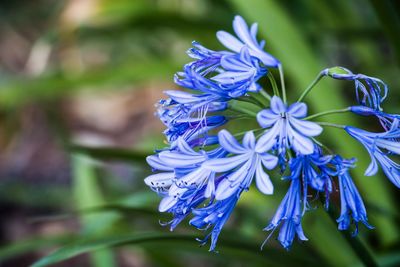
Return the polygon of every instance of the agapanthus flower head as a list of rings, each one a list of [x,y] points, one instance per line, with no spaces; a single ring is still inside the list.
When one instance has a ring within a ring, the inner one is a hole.
[[[193,61],[185,65],[182,72],[175,74],[175,83],[191,91],[172,90],[164,91],[168,98],[159,102],[157,114],[166,127],[165,133],[167,146],[146,159],[154,173],[145,179],[145,183],[162,198],[158,211],[171,213],[172,219],[166,223],[172,230],[186,218],[190,217],[189,224],[199,229],[207,231],[206,237],[200,241],[203,245],[210,240],[210,251],[215,249],[219,235],[244,193],[250,190],[253,185],[267,197],[277,191],[274,185],[278,178],[290,184],[281,203],[265,229],[271,232],[266,240],[279,228],[278,240],[284,248],[289,249],[297,236],[300,241],[307,241],[302,225],[302,219],[309,211],[318,207],[316,200],[321,199],[326,209],[333,206],[331,195],[338,191],[340,195],[340,213],[337,220],[339,230],[348,230],[353,223],[355,227],[354,235],[358,233],[358,224],[362,223],[368,228],[372,228],[368,222],[366,208],[350,173],[355,166],[355,159],[345,159],[317,140],[325,127],[334,127],[346,132],[363,145],[371,156],[371,163],[366,171],[366,176],[376,174],[380,166],[385,174],[396,186],[400,187],[400,164],[396,163],[393,156],[400,155],[400,115],[384,113],[382,104],[387,95],[388,87],[379,79],[361,74],[353,74],[350,70],[340,67],[323,70],[311,85],[305,89],[297,101],[291,104],[287,102],[281,62],[263,50],[264,42],[256,41],[257,23],[249,28],[242,17],[236,16],[233,22],[233,27],[237,37],[223,31],[217,33],[218,40],[231,51],[219,51],[208,49],[196,42],[188,52]],[[354,81],[358,105],[336,110],[329,110],[308,116],[308,108],[304,99],[322,77],[327,76],[337,79]],[[358,115],[375,117],[380,121],[383,131],[376,133],[336,123],[312,120],[328,114],[350,112]],[[257,129],[239,129],[234,127],[229,131],[222,128],[240,119],[250,119],[262,127]],[[280,89],[268,68],[277,68],[282,78]],[[263,77],[268,79],[272,88],[262,87],[259,81]]]

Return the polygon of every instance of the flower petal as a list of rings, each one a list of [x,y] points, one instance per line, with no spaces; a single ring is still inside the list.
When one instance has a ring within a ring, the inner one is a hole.
[[[277,141],[276,139],[281,129],[281,125],[282,123],[280,119],[274,126],[263,134],[259,139],[255,147],[255,151],[258,153],[263,153],[268,151],[275,145]]]
[[[260,163],[257,165],[256,174],[256,185],[259,190],[264,194],[268,195],[273,194],[273,190],[274,188],[272,183],[270,179],[268,174],[265,173],[261,164]]]
[[[150,187],[166,187],[171,186],[175,177],[175,176],[174,172],[161,172],[163,173],[159,173],[151,175],[144,179],[145,184]]]
[[[233,51],[238,53],[244,45],[244,44],[231,34],[227,32],[223,31],[218,31],[216,35],[219,41],[227,48]]]
[[[218,133],[218,139],[221,146],[227,151],[234,154],[241,154],[246,152],[246,149],[241,145],[238,142],[226,129],[222,130]]]
[[[281,98],[276,96],[273,96],[271,99],[270,106],[271,110],[275,113],[278,114],[286,112],[286,106],[283,102]]]
[[[212,159],[205,162],[202,166],[207,169],[220,173],[228,171],[233,169],[245,162],[245,161],[249,159],[249,154],[243,154],[241,155],[225,158]]]
[[[307,105],[304,103],[300,103],[299,102],[292,104],[288,109],[288,113],[289,113],[294,117],[298,118],[302,118],[306,117],[307,113]]]
[[[275,113],[270,109],[266,109],[257,113],[257,121],[262,128],[268,128],[275,124],[277,121],[277,120],[281,118],[281,116],[280,115]]]
[[[300,120],[293,117],[290,117],[289,121],[292,126],[300,133],[305,136],[316,136],[320,134],[323,130],[323,128],[319,125],[313,122],[309,121]]]

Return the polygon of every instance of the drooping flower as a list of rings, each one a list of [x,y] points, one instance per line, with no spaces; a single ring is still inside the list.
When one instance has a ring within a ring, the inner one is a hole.
[[[257,120],[261,127],[265,128],[269,128],[257,143],[256,150],[259,152],[265,152],[271,150],[269,149],[277,150],[279,155],[284,155],[287,148],[292,148],[295,152],[306,155],[314,153],[314,144],[310,137],[319,135],[323,130],[321,126],[313,122],[301,120],[307,116],[307,106],[303,103],[295,103],[287,107],[279,97],[273,95],[270,105],[270,109],[261,110],[257,115]]]
[[[341,211],[340,216],[337,220],[339,230],[347,230],[353,220],[356,228],[353,235],[357,235],[358,231],[358,223],[361,222],[367,227],[371,229],[373,228],[368,222],[366,209],[362,199],[354,183],[351,178],[349,169],[354,167],[354,159],[350,160],[344,160],[339,156],[335,156],[333,161],[337,169],[338,173],[337,173],[339,184],[340,197],[341,203]]]
[[[371,159],[371,163],[370,164],[365,172],[365,176],[371,176],[376,174],[379,168],[378,163],[379,163],[383,171],[390,181],[398,187],[400,188],[400,165],[392,160],[389,156],[392,154],[400,155],[400,141],[399,143],[400,135],[399,120],[395,118],[390,128],[388,131],[380,133],[375,133],[348,126],[345,129],[347,133],[362,144],[366,149],[370,155]]]
[[[238,192],[239,193],[222,200],[215,200],[204,207],[193,209],[193,213],[194,217],[190,220],[190,224],[201,230],[207,230],[212,227],[212,229],[209,234],[205,235],[207,236],[201,240],[200,240],[203,245],[211,238],[210,251],[214,250],[220,233],[223,227],[229,218],[232,212],[235,207],[240,195],[243,191],[243,189]]]
[[[288,178],[292,180],[296,179],[300,179],[302,181],[303,191],[303,214],[308,208],[309,210],[307,198],[309,194],[309,187],[319,192],[325,193],[325,206],[328,207],[329,201],[329,197],[333,189],[332,182],[333,177],[337,174],[336,170],[330,166],[333,155],[323,155],[321,149],[315,144],[315,149],[313,154],[304,155],[300,154],[290,160],[289,164],[291,173]]]
[[[274,216],[268,226],[263,230],[268,231],[274,230],[281,225],[279,231],[278,240],[284,248],[289,249],[291,246],[296,235],[297,235],[300,240],[304,241],[308,240],[303,231],[301,223],[302,218],[303,214],[301,202],[302,201],[301,194],[301,186],[300,179],[297,178],[292,180],[288,191],[277,210]]]
[[[256,184],[259,190],[265,194],[273,194],[273,186],[267,173],[264,171],[263,166],[270,170],[276,166],[278,158],[265,152],[259,153],[256,150],[256,140],[252,131],[247,132],[243,139],[243,145],[239,144],[235,138],[226,130],[221,130],[218,135],[219,139],[219,143],[222,148],[235,156],[220,158],[210,160],[204,164],[205,168],[218,173],[222,173],[231,172],[220,183],[217,188],[215,194],[215,198],[218,200],[222,200],[228,198],[233,195],[236,195],[243,190],[248,190],[249,187],[255,175]]]
[[[365,106],[370,107],[376,110],[382,110],[381,103],[385,100],[387,96],[388,88],[386,84],[381,80],[377,78],[368,76],[363,74],[354,74],[349,70],[345,68],[341,67],[335,67],[333,68],[326,69],[321,72],[322,76],[323,75],[329,76],[335,79],[343,80],[347,80],[354,81],[355,85],[356,93],[356,97],[359,104]]]
[[[278,67],[280,64],[279,60],[278,60],[263,50],[265,45],[265,41],[258,42],[256,38],[258,27],[257,23],[252,24],[250,30],[244,19],[240,16],[235,16],[233,23],[233,28],[238,38],[225,31],[221,31],[217,32],[217,37],[222,44],[229,49],[237,53],[246,45],[250,51],[250,55],[255,57],[261,60],[265,66],[272,67]]]

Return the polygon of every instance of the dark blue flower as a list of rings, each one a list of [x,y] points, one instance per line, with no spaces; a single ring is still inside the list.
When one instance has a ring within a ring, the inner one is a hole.
[[[240,195],[243,190],[242,190],[236,195],[232,195],[225,199],[220,201],[216,200],[201,208],[193,209],[193,213],[194,217],[190,220],[190,224],[201,230],[208,230],[211,226],[212,228],[209,234],[208,233],[204,239],[200,240],[203,245],[211,238],[210,252],[214,250],[220,233],[224,225],[235,207]]]
[[[302,201],[301,194],[301,186],[300,179],[293,179],[290,186],[288,191],[277,210],[274,216],[269,224],[264,230],[269,231],[274,230],[281,225],[279,231],[278,240],[284,248],[289,249],[291,246],[296,235],[297,235],[300,240],[304,241],[308,240],[304,234],[301,223],[302,218],[303,214],[301,202]]]
[[[379,163],[382,169],[385,174],[393,184],[400,188],[400,165],[392,160],[389,156],[393,154],[400,155],[400,141],[399,143],[400,135],[399,120],[395,118],[390,128],[387,132],[377,133],[370,132],[349,126],[345,127],[346,132],[362,144],[367,150],[371,158],[371,162],[365,173],[366,176],[371,176],[376,174],[379,168],[377,163]]]
[[[352,222],[355,224],[356,228],[353,235],[357,235],[358,231],[358,223],[361,222],[367,227],[371,229],[373,228],[368,222],[366,209],[362,199],[358,191],[351,178],[349,169],[354,167],[354,160],[343,160],[340,156],[336,156],[333,161],[336,167],[339,184],[339,188],[341,204],[341,211],[340,216],[337,220],[339,230],[347,230]]]
[[[233,28],[238,38],[225,31],[221,31],[217,32],[217,37],[222,44],[229,49],[237,53],[245,46],[249,48],[251,56],[258,58],[265,66],[270,67],[277,67],[281,64],[278,60],[263,50],[265,45],[265,41],[258,42],[256,38],[258,26],[257,23],[252,24],[250,30],[244,19],[240,16],[235,16],[233,23]]]
[[[255,149],[259,152],[265,152],[271,150],[269,149],[277,150],[279,155],[284,155],[287,148],[291,148],[298,153],[306,155],[314,153],[314,143],[309,137],[317,136],[323,131],[322,127],[313,122],[301,120],[307,116],[307,106],[303,103],[295,103],[287,107],[279,97],[273,95],[270,105],[270,109],[260,111],[257,115],[257,120],[261,127],[266,128],[270,128],[259,140]]]
[[[332,68],[326,69],[321,72],[322,75],[326,75],[331,77],[335,79],[355,81],[356,97],[359,104],[365,106],[370,107],[376,110],[382,110],[381,104],[385,99],[387,97],[388,89],[387,85],[381,80],[377,78],[368,76],[363,74],[354,74],[349,70],[345,68],[341,67],[336,67]]]

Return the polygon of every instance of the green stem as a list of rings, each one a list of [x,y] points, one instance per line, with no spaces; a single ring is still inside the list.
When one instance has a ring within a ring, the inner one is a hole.
[[[348,112],[350,111],[350,110],[349,106],[348,108],[334,110],[330,110],[314,114],[309,116],[303,119],[308,120],[313,119],[319,117],[331,114],[336,114]]]
[[[324,75],[320,73],[318,75],[312,82],[303,92],[301,96],[299,98],[297,102],[301,102],[306,96],[314,87],[321,79],[321,78],[325,76]]]
[[[251,111],[243,107],[237,106],[230,104],[228,106],[229,110],[230,109],[234,111],[235,111],[249,115],[252,117],[256,117],[257,115],[257,113]]]
[[[254,104],[255,104],[261,107],[262,108],[264,108],[264,104],[253,95],[249,95],[249,96],[253,101],[254,99]]]
[[[240,132],[233,135],[235,137],[242,137],[249,131],[242,131],[244,132]],[[258,132],[259,131],[264,130],[264,128],[259,128],[251,130],[254,132]]]
[[[377,267],[379,266],[375,260],[373,256],[367,248],[360,240],[357,236],[353,236],[347,231],[341,231],[341,233],[354,252],[358,257],[361,262],[367,267]],[[329,216],[336,225],[337,223],[336,218],[339,216],[338,213],[332,205],[330,205],[328,210],[327,211],[329,215]]]
[[[326,126],[336,128],[343,129],[347,126],[332,123],[326,122],[314,122],[316,123],[323,126]]]
[[[335,153],[327,146],[320,142],[316,139],[312,137],[311,138],[312,140],[321,147],[325,149],[329,154],[334,155]]]
[[[274,95],[278,96],[278,97],[280,96],[278,88],[275,80],[271,72],[269,71],[267,75],[268,79],[269,78],[273,91]]]
[[[264,96],[269,102],[271,100],[271,96],[263,89],[265,88],[263,88],[259,91],[262,96]]]
[[[279,68],[278,66],[280,77],[281,87],[283,99],[283,101],[286,105],[287,100],[286,97],[286,90],[285,86],[284,75],[283,68],[281,64],[279,64]]]

